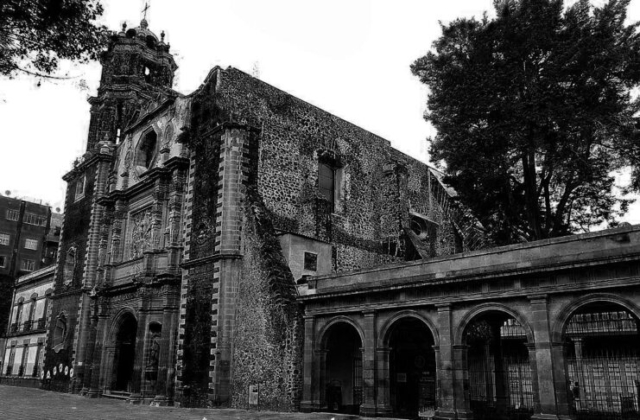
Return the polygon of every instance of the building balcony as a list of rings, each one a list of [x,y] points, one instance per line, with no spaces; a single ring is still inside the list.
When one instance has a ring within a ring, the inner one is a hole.
[[[22,332],[28,332],[32,330],[32,327],[33,321],[27,321],[23,323],[21,329]]]
[[[16,333],[18,330],[18,325],[17,323],[13,323],[12,325],[11,323],[10,329],[10,333]]]

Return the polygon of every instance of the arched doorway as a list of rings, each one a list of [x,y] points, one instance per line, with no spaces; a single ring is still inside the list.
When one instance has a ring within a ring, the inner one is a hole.
[[[116,334],[114,358],[111,391],[131,392],[131,386],[135,357],[135,347],[137,327],[137,322],[135,318],[132,314],[126,313],[120,320]]]
[[[408,317],[397,321],[391,326],[388,337],[390,378],[390,403],[395,417],[415,418],[430,411],[435,411],[436,405],[436,365],[433,335],[427,326],[419,319]]]
[[[327,333],[325,344],[326,355],[325,374],[325,398],[328,410],[333,412],[350,413],[357,414],[362,400],[362,342],[360,336],[354,327],[346,323],[339,323],[332,326]]]
[[[606,302],[599,302],[585,305],[574,312],[567,322],[564,330],[566,371],[569,400],[571,410],[578,420],[608,419],[640,419],[639,405],[640,369],[640,339],[637,319],[627,310],[619,305]]]
[[[512,419],[528,419],[532,416],[534,407],[534,398],[531,367],[528,356],[527,339],[524,327],[513,317],[503,312],[493,311],[476,316],[466,327],[463,336],[464,342],[468,345],[467,354],[468,386],[470,405],[476,420]]]

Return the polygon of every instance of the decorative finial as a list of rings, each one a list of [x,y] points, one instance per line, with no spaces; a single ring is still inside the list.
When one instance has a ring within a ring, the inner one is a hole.
[[[143,17],[143,21],[147,21],[146,20],[147,11],[150,7],[148,3],[145,3],[145,6],[142,12],[144,13]]]
[[[162,30],[161,35],[161,42],[164,42],[165,34],[164,30]]]

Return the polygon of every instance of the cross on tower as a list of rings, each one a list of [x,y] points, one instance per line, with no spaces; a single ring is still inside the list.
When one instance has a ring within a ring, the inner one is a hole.
[[[147,20],[146,19],[147,11],[150,7],[148,3],[145,3],[145,6],[143,10],[142,11],[144,14],[143,19]]]

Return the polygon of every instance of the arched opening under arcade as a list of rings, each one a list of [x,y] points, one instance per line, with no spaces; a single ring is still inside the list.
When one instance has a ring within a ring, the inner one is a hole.
[[[629,311],[620,305],[608,302],[593,302],[585,305],[576,310],[569,318],[564,327],[566,374],[570,410],[578,420],[595,420],[640,419],[639,401],[640,389],[640,339],[637,318]]]
[[[534,408],[534,397],[532,369],[529,359],[529,353],[526,330],[516,318],[504,312],[496,311],[489,311],[480,314],[472,319],[467,325],[463,334],[463,340],[467,346],[468,397],[475,420],[518,419],[528,419],[532,416]]]
[[[428,415],[429,412],[434,412],[436,407],[436,363],[433,334],[423,321],[413,317],[404,317],[394,322],[389,329],[387,343],[389,350],[390,402],[394,417],[416,418]]]
[[[339,322],[329,328],[326,334],[324,349],[326,353],[326,357],[324,381],[325,391],[325,402],[329,411],[336,412],[358,414],[362,400],[362,340],[357,330],[351,325],[345,322]]]
[[[112,379],[111,384],[111,391],[132,392],[132,384],[134,364],[136,351],[135,346],[137,330],[137,321],[131,313],[125,313],[120,320],[116,331]]]

